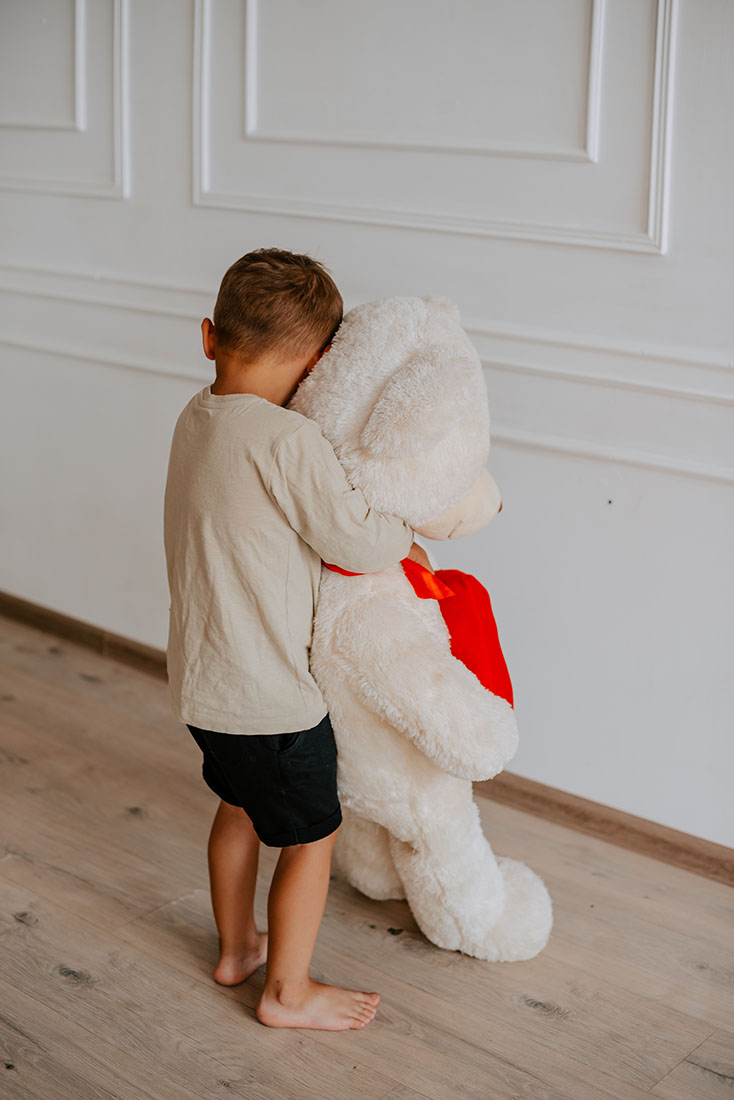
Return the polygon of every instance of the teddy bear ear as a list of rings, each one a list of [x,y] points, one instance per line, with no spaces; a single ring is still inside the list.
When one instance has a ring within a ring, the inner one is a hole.
[[[376,403],[362,431],[360,442],[367,452],[378,457],[397,457],[415,455],[430,449],[450,432],[469,411],[477,397],[476,379],[479,367],[461,348],[453,348],[442,345],[431,345],[421,349],[391,376]]]

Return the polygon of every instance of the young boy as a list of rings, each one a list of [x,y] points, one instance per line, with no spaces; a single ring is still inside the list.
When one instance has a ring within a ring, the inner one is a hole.
[[[405,521],[370,508],[360,490],[350,486],[332,448],[315,422],[283,406],[326,349],[342,318],[343,299],[326,270],[312,258],[271,248],[243,255],[223,276],[212,320],[202,321],[204,354],[216,364],[216,381],[200,390],[181,411],[173,433],[164,502],[164,540],[171,600],[167,655],[170,703],[203,752],[202,778],[220,798],[207,845],[213,911],[219,935],[220,957],[212,976],[223,985],[236,985],[267,961],[266,982],[257,1009],[258,1020],[271,1027],[362,1028],[374,1017],[380,995],[321,984],[309,978],[309,966],[327,896],[332,848],[342,819],[336,784],[336,747],[326,704],[309,670],[308,661],[322,559],[353,572],[379,571],[408,556],[427,560]],[[253,908],[260,842],[281,849],[268,896],[268,934],[256,929]]]

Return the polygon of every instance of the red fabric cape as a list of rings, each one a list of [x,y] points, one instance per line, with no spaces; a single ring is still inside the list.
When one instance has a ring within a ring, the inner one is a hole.
[[[502,650],[488,592],[474,576],[458,570],[450,569],[431,571],[412,559],[406,558],[400,561],[405,574],[419,598],[437,600],[449,633],[451,653],[469,668],[488,690],[514,706],[512,685]],[[361,575],[324,562],[327,568],[347,576]]]

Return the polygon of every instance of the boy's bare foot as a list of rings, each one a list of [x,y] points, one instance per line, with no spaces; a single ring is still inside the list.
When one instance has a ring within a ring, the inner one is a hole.
[[[267,958],[268,933],[258,933],[259,938],[258,943],[245,952],[234,955],[222,954],[213,972],[214,980],[221,984],[229,986],[236,985],[248,978],[257,968],[265,963]]]
[[[380,997],[378,993],[354,991],[309,980],[308,986],[292,993],[282,992],[279,996],[264,990],[256,1010],[258,1020],[269,1027],[294,1027],[332,1030],[361,1029],[374,1017]]]

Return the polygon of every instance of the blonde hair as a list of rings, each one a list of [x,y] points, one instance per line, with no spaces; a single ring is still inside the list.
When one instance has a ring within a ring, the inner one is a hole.
[[[228,350],[237,352],[246,360],[252,361],[273,350],[283,359],[310,354],[327,346],[341,322],[343,314],[342,296],[325,267],[310,256],[273,248],[263,248],[248,253],[231,265],[222,279],[214,310],[213,319],[218,343]]]

